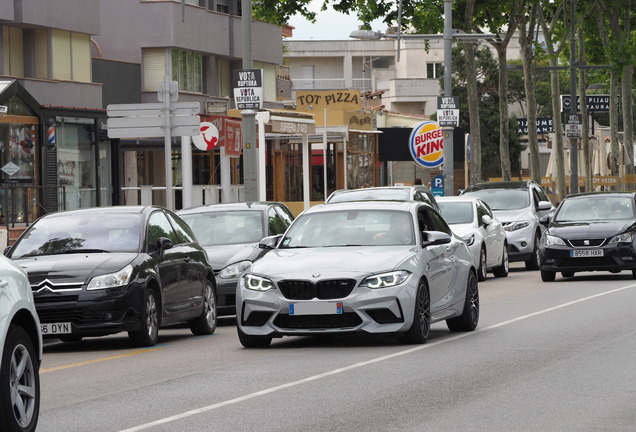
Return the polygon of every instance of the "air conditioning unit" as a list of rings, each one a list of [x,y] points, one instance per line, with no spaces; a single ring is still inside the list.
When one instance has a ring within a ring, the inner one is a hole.
[[[8,111],[8,108],[9,107],[0,105],[0,116],[6,116]]]

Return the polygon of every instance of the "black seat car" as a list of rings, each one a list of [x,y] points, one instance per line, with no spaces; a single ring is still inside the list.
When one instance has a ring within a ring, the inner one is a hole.
[[[636,279],[636,192],[610,192],[604,191],[568,195],[561,203],[553,217],[542,217],[541,223],[548,226],[540,242],[541,276],[544,282],[555,281],[557,271],[564,277],[573,277],[575,273],[597,271],[605,271],[616,273],[629,270]]]
[[[57,337],[64,341],[76,341],[88,336],[101,336],[126,331],[133,342],[142,346],[151,346],[157,343],[159,327],[178,322],[187,322],[195,335],[212,334],[217,326],[215,277],[204,249],[199,245],[187,224],[171,211],[157,206],[118,206],[75,210],[47,214],[35,221],[4,254],[27,270],[44,337]]]

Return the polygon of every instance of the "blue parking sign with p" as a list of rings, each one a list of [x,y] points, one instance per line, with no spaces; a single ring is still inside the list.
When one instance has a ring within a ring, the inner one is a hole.
[[[431,190],[434,196],[444,196],[444,174],[440,174],[432,178],[431,183]]]

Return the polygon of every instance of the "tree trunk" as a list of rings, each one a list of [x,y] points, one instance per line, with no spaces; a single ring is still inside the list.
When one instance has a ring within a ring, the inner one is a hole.
[[[521,48],[522,60],[524,79],[524,87],[527,105],[528,139],[530,158],[531,179],[541,185],[542,172],[541,174],[540,160],[536,122],[536,106],[535,85],[534,72],[532,66],[533,58],[532,45],[534,37],[534,20],[536,16],[537,8],[537,3],[532,6],[530,26],[526,30],[526,24],[522,22],[519,27],[520,33],[519,39]]]
[[[505,182],[511,180],[511,168],[509,150],[509,130],[508,107],[508,82],[506,66],[507,64],[507,55],[506,53],[507,45],[497,44],[495,46],[498,58],[498,69],[499,73],[498,82],[499,104],[500,124],[500,154],[502,178]]]
[[[475,54],[475,45],[467,42],[464,46],[465,62],[467,81],[467,96],[470,124],[471,154],[470,167],[470,183],[476,183],[482,181],[481,162],[482,158],[481,149],[481,135],[478,96],[476,77]]]
[[[469,115],[469,119],[471,146],[470,172],[469,183],[477,183],[482,181],[481,163],[482,157],[482,151],[479,106],[477,83],[477,74],[475,62],[475,44],[469,42],[464,44],[464,48],[467,88],[467,99]],[[473,29],[473,15],[475,0],[466,0],[464,20],[465,28],[466,33],[472,33]]]
[[[623,125],[625,152],[628,159],[629,159],[626,164],[626,174],[634,174],[635,170],[634,164],[633,139],[633,129],[632,82],[634,66],[631,64],[624,67],[621,83],[621,100],[623,116]],[[633,184],[631,182],[629,190],[633,190]]]
[[[579,88],[578,92],[581,100],[582,130],[582,149],[584,154],[585,180],[585,191],[589,192],[593,190],[593,176],[591,160],[590,156],[591,152],[589,136],[589,126],[587,112],[587,107],[585,102],[586,98],[586,83],[584,70],[579,69],[579,78],[578,82]],[[579,66],[583,66],[586,64],[585,57],[585,53],[583,29],[581,25],[579,25],[577,30],[578,34],[578,58],[577,62]]]
[[[611,68],[610,75],[610,108],[609,112],[610,116],[610,136],[611,142],[610,147],[612,163],[611,164],[611,176],[619,176],[619,165],[622,159],[621,159],[619,150],[618,133],[618,106],[616,102],[618,99],[619,80],[617,71]]]

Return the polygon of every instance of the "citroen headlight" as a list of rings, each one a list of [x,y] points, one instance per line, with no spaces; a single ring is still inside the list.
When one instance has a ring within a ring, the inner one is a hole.
[[[475,239],[475,235],[473,234],[469,234],[471,235],[462,238],[462,240],[467,244],[465,245],[470,246],[474,243]]]
[[[566,246],[564,240],[558,237],[550,235],[545,235],[545,244],[546,246],[557,245]]]
[[[396,286],[401,284],[409,277],[410,273],[408,271],[400,270],[402,271],[397,271],[386,273],[370,276],[363,280],[360,286],[374,289],[379,288],[391,287]]]
[[[243,280],[245,288],[252,290],[259,291],[266,291],[275,287],[272,281],[268,279],[250,274],[243,275]]]
[[[505,226],[505,231],[510,232],[516,231],[527,227],[530,225],[530,221],[519,221],[521,222],[516,222]]]
[[[610,239],[609,244],[630,243],[632,243],[634,235],[634,233],[630,232],[626,232],[628,233],[623,233],[615,236]]]
[[[88,285],[87,290],[92,290],[113,288],[127,285],[129,283],[133,270],[131,265],[128,265],[119,271],[114,273],[98,276],[92,278]]]
[[[222,269],[219,273],[219,277],[225,279],[232,278],[236,278],[238,277],[251,266],[252,262],[248,260],[237,262],[229,265]]]

